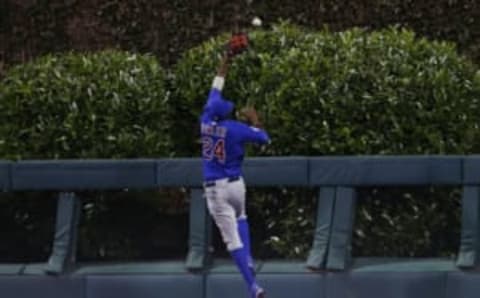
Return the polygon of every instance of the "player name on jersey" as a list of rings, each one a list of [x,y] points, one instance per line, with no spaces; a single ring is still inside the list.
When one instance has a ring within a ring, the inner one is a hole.
[[[202,123],[201,126],[201,133],[205,135],[208,135],[217,137],[221,138],[225,138],[227,133],[227,128],[223,126],[217,126],[217,124],[216,122],[212,122],[211,126],[210,124]]]

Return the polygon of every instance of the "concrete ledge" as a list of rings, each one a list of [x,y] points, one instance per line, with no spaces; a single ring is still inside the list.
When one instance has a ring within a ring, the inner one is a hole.
[[[78,267],[72,274],[77,275],[118,275],[141,274],[189,274],[188,270],[186,270],[185,263],[180,261],[165,261],[165,262],[121,263],[97,264],[85,264]]]
[[[44,264],[33,264],[25,266],[24,270],[19,275],[18,270],[23,264],[2,265],[0,268],[9,268],[10,274],[0,275],[0,297],[5,298],[140,298],[248,298],[246,287],[234,264],[228,260],[216,260],[211,270],[196,274],[190,273],[185,270],[183,262],[153,262],[122,264],[99,264],[83,265],[69,275],[55,276],[31,274],[40,274]],[[257,262],[258,270],[257,278],[267,291],[268,297],[285,298],[299,297],[304,298],[414,298],[477,298],[480,291],[480,271],[463,272],[454,267],[454,260],[428,259],[398,259],[364,258],[355,260],[352,270],[341,272],[323,272],[315,273],[305,270],[303,261],[279,261]]]
[[[0,275],[16,275],[21,274],[21,273],[24,269],[25,265],[23,264],[0,264]]]

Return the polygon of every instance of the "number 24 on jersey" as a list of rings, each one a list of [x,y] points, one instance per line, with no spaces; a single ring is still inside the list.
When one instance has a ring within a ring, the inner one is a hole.
[[[203,158],[209,160],[213,160],[215,157],[220,163],[225,163],[226,156],[225,151],[225,141],[222,137],[215,141],[216,143],[212,137],[203,137],[202,140],[202,150]]]

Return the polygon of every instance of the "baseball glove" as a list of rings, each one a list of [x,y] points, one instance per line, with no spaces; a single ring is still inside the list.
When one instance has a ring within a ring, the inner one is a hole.
[[[227,45],[227,50],[228,56],[233,57],[240,54],[246,50],[247,50],[249,43],[248,37],[246,33],[245,33],[240,32],[240,33],[233,33]]]

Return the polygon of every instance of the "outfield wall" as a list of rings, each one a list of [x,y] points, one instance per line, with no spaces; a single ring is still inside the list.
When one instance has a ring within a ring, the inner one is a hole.
[[[418,298],[441,297],[477,297],[480,290],[480,274],[477,270],[478,263],[480,218],[480,156],[365,156],[361,157],[320,157],[252,158],[245,161],[245,180],[249,186],[283,186],[314,187],[318,189],[318,206],[314,238],[308,259],[288,262],[274,261],[258,264],[258,277],[272,297],[323,297],[328,298],[399,297]],[[209,252],[211,223],[202,194],[201,168],[199,159],[161,159],[157,160],[71,160],[4,162],[0,164],[0,185],[5,192],[25,191],[57,191],[58,203],[55,234],[52,238],[52,255],[42,264],[0,264],[0,297],[30,298],[49,297],[97,298],[104,297],[134,298],[169,297],[229,298],[246,297],[246,292],[239,275],[232,263],[212,259]],[[190,224],[189,251],[185,259],[178,262],[102,264],[77,264],[75,257],[80,200],[75,191],[114,189],[155,189],[165,186],[182,186],[191,188]],[[460,245],[456,260],[353,259],[350,254],[357,188],[370,185],[408,186],[413,185],[453,185],[463,187],[462,204],[462,229]]]
[[[56,276],[49,276],[41,273],[42,265],[29,265],[22,274],[0,274],[0,297],[5,298],[167,298],[244,298],[248,297],[243,281],[233,265],[226,261],[215,265],[206,273],[192,273],[186,270],[183,263],[164,263],[101,265],[80,266],[76,271],[66,275]],[[315,273],[304,270],[304,262],[271,262],[259,264],[257,277],[267,291],[268,297],[283,298],[299,297],[307,298],[477,298],[480,291],[480,272],[463,272],[455,268],[454,263],[447,260],[419,260],[413,261],[399,260],[387,262],[364,259],[348,271]]]

